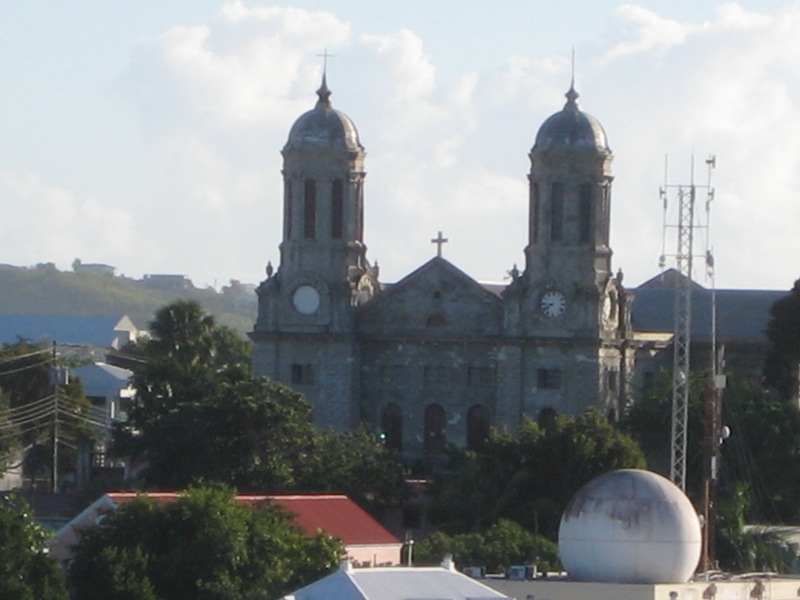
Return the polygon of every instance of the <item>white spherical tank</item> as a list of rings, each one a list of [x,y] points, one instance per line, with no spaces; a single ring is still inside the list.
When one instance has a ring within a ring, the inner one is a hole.
[[[698,517],[690,501],[678,487],[662,476],[646,471],[629,469],[616,471],[600,476],[583,487],[573,498],[562,516],[559,531],[559,548],[562,562],[571,579],[583,581],[626,583],[679,583],[688,581],[698,564],[701,550],[701,531]]]

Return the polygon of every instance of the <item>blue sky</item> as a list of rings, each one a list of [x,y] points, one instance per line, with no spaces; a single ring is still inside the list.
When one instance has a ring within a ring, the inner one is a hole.
[[[252,0],[173,0],[125,2],[31,0],[0,5],[0,178],[2,263],[29,265],[50,261],[67,270],[74,259],[113,264],[124,274],[185,273],[198,285],[224,285],[230,278],[257,282],[268,259],[277,262],[281,214],[280,151],[293,120],[314,105],[324,47],[333,53],[328,72],[333,104],[355,121],[367,151],[366,242],[386,281],[397,280],[435,254],[429,240],[441,229],[450,240],[443,255],[476,279],[499,282],[515,262],[522,266],[527,234],[527,156],[540,123],[562,107],[569,82],[571,47],[577,52],[576,82],[582,108],[601,120],[615,154],[612,229],[613,262],[632,286],[657,273],[662,241],[662,212],[657,191],[664,181],[664,156],[669,155],[669,183],[688,183],[692,152],[696,156],[697,183],[705,183],[704,158],[716,154],[715,199],[708,242],[700,231],[696,246],[713,248],[720,288],[788,288],[799,275],[800,162],[800,3],[772,1],[712,2],[511,1],[497,2],[414,1],[369,3],[337,0],[273,4]]]

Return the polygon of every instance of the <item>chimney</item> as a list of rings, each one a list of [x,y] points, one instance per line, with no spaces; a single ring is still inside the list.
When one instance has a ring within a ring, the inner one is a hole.
[[[441,562],[441,567],[451,572],[456,572],[456,569],[452,554],[446,554],[443,559],[442,564]]]

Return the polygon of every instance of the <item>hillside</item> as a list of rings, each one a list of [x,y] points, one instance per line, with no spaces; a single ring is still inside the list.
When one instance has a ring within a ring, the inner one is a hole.
[[[110,275],[57,270],[52,264],[41,264],[31,268],[0,265],[0,314],[127,315],[141,328],[146,328],[158,308],[178,299],[197,301],[222,324],[231,327],[243,335],[252,328],[256,312],[256,295],[246,286],[233,282],[220,293],[212,289],[196,289],[187,279],[183,288],[158,289],[154,281],[138,280]]]

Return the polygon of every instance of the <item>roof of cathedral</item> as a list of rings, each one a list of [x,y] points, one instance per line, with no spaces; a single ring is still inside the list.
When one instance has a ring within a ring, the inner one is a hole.
[[[345,114],[332,108],[330,100],[331,92],[327,85],[325,73],[321,85],[317,91],[318,99],[316,106],[299,117],[291,128],[284,151],[305,146],[339,148],[355,151],[363,150],[356,127],[352,120]]]
[[[770,318],[770,310],[775,301],[787,295],[787,291],[761,290],[712,290],[691,282],[691,336],[697,340],[711,340],[712,295],[716,297],[716,322],[717,336],[721,342],[736,340],[763,343],[766,328]],[[633,290],[635,299],[631,309],[634,330],[647,332],[660,331],[674,331],[675,280],[680,275],[668,272],[664,275],[649,280]]]
[[[593,149],[605,152],[610,152],[605,131],[597,119],[579,109],[577,100],[579,95],[572,84],[565,95],[567,99],[563,109],[549,117],[542,125],[538,131],[532,151],[537,151]]]

